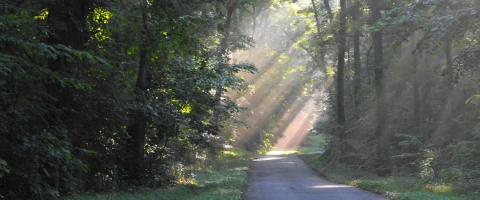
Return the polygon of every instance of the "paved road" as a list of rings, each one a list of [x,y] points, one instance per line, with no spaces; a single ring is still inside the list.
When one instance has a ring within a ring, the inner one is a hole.
[[[246,200],[384,200],[381,196],[349,186],[336,184],[330,182],[318,176],[301,160],[296,156],[267,155],[260,157],[255,160],[255,164],[250,175],[250,181],[246,196]]]

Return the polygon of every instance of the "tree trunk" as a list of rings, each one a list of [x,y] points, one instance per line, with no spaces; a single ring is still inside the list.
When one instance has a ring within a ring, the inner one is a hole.
[[[346,41],[346,0],[340,0],[341,13],[340,14],[338,36],[337,40],[338,50],[337,78],[337,121],[339,125],[343,125],[345,121],[344,104],[344,79],[345,63]]]
[[[420,108],[421,104],[420,100],[419,85],[418,66],[418,61],[416,55],[412,55],[414,56],[413,69],[413,76],[414,80],[413,85],[413,122],[414,128],[417,133],[415,134],[419,134],[418,132],[420,129],[421,119]]]
[[[353,34],[354,56],[354,100],[355,110],[358,111],[358,108],[361,102],[360,101],[361,78],[361,62],[360,41],[361,34],[360,29],[360,19],[359,21],[360,13],[360,2],[356,1],[354,4],[352,16],[353,26]]]
[[[317,34],[320,35],[321,33],[320,19],[319,18],[318,8],[316,4],[315,0],[311,0],[312,8],[313,6],[314,15],[316,23]]]
[[[145,139],[147,128],[147,118],[141,110],[135,110],[129,117],[129,124],[127,130],[129,137],[126,141],[126,154],[124,163],[125,167],[127,180],[134,184],[139,184],[144,174],[144,155]],[[150,73],[148,69],[148,52],[147,48],[148,44],[147,9],[147,2],[145,0],[142,10],[143,34],[141,47],[139,54],[139,61],[136,88],[137,102],[141,105],[145,104],[146,93],[150,85],[150,78],[149,80]]]
[[[330,164],[336,165],[340,161],[343,156],[344,152],[345,132],[343,126],[345,122],[344,103],[344,77],[345,65],[346,43],[346,0],[340,0],[340,4],[339,27],[336,39],[338,51],[337,58],[337,70],[336,75],[337,89],[336,97],[337,121],[338,125],[337,137],[334,138],[335,149],[334,150],[332,159]]]
[[[455,82],[452,57],[452,40],[450,36],[447,36],[445,47],[446,64],[446,68],[445,69],[444,74],[447,78],[447,84],[450,86],[452,86]]]
[[[322,47],[323,43],[323,36],[321,28],[320,15],[318,12],[318,8],[316,3],[315,0],[311,0],[312,7],[313,7],[316,25],[318,41],[319,41],[320,47]],[[319,66],[326,76],[327,71],[326,66],[325,56],[325,52],[322,48],[322,50],[320,50],[319,61],[320,66]]]
[[[378,162],[377,161],[378,166],[377,166],[380,173],[388,173],[388,168],[390,160],[390,151],[389,144],[390,140],[388,136],[385,132],[387,117],[386,99],[385,90],[385,74],[384,69],[383,46],[383,30],[373,30],[372,34],[374,57],[375,86],[376,96],[376,102],[377,106],[376,115],[377,124],[375,132],[375,136],[377,139],[377,145],[376,149]],[[373,25],[379,20],[381,19],[381,13],[380,2],[376,0],[369,0],[370,13],[370,24]]]
[[[333,13],[331,9],[329,0],[323,0],[324,5],[328,15],[328,17],[330,21],[331,24],[333,21]]]

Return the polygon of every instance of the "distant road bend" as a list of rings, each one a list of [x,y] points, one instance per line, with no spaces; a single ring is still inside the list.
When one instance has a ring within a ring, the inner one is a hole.
[[[256,159],[250,175],[250,181],[246,196],[246,200],[385,200],[380,196],[351,186],[336,184],[328,181],[320,177],[301,160],[297,156],[293,155],[286,156],[284,155],[266,155]]]

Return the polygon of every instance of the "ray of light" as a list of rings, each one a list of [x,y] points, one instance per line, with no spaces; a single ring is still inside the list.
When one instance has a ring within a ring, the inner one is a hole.
[[[281,137],[277,142],[274,147],[277,149],[288,150],[292,150],[297,149],[300,144],[307,135],[310,129],[313,128],[313,123],[312,118],[314,111],[315,103],[313,99],[310,99],[296,116],[293,120],[291,120],[287,128],[282,132]]]

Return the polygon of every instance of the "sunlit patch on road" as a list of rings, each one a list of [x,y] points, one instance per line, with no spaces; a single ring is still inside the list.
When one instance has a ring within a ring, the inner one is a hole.
[[[267,161],[278,160],[285,159],[285,157],[264,157],[260,158],[255,158],[254,161],[256,162]]]
[[[318,189],[333,188],[352,188],[352,186],[345,185],[341,185],[334,184],[330,185],[318,185],[310,187],[311,188]]]

